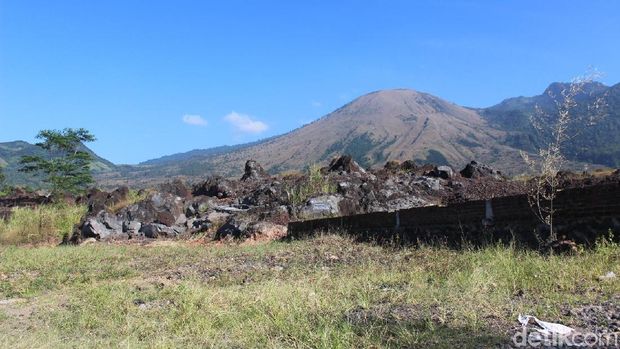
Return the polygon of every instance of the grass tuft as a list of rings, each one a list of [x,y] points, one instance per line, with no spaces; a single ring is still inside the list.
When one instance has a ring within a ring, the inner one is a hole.
[[[321,195],[335,193],[338,187],[334,183],[330,181],[328,176],[322,174],[318,165],[314,164],[309,167],[307,177],[306,179],[288,189],[289,197],[290,202],[295,205],[299,205],[305,203],[310,198],[315,195]]]
[[[54,204],[50,205],[42,205],[35,208],[14,208],[11,215],[7,221],[0,220],[0,244],[31,244],[54,243],[60,242],[63,236],[72,232],[74,225],[78,223],[86,211],[85,206],[60,204]]]

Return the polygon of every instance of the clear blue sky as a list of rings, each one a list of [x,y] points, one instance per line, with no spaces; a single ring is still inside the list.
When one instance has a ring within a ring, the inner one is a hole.
[[[41,128],[86,127],[99,138],[91,147],[99,154],[117,163],[134,163],[167,154],[208,147],[251,141],[286,132],[322,116],[363,93],[386,88],[410,88],[428,92],[462,105],[484,107],[513,96],[539,94],[551,81],[566,81],[593,66],[606,74],[602,80],[609,85],[620,81],[620,1],[292,1],[132,1],[0,0],[0,142],[21,139],[31,141]]]

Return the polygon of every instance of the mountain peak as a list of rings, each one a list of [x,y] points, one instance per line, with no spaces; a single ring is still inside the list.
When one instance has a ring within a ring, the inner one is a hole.
[[[382,115],[421,115],[441,113],[453,113],[458,106],[430,94],[410,89],[391,89],[375,91],[361,96],[337,110],[328,116],[335,114],[350,114],[371,116]]]
[[[437,98],[428,94],[411,89],[401,88],[391,89],[379,90],[368,93],[357,98],[353,102],[377,98],[387,101],[408,100],[418,98],[426,97],[430,97]]]
[[[564,90],[566,90],[571,86],[571,82],[553,82],[546,88],[543,94],[550,96],[560,96]],[[602,83],[597,81],[589,81],[584,84],[583,89],[584,94],[595,94],[603,92],[609,88],[609,87]]]

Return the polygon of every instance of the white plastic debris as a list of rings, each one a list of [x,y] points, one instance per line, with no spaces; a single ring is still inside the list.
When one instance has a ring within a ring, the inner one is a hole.
[[[551,335],[555,334],[565,336],[570,335],[576,331],[572,328],[561,324],[555,323],[542,321],[535,317],[530,315],[519,315],[518,320],[524,328],[531,324],[538,326],[537,331],[543,334],[547,335]]]
[[[599,277],[599,280],[603,281],[607,280],[611,280],[616,278],[616,275],[612,270],[604,275]]]

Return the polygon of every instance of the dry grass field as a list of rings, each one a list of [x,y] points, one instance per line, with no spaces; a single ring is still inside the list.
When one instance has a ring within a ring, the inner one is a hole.
[[[67,347],[90,347],[165,348],[169,347],[260,348],[361,348],[495,347],[509,342],[519,312],[574,326],[583,325],[569,310],[584,305],[618,302],[620,283],[616,279],[600,280],[599,276],[611,271],[620,274],[620,246],[603,241],[595,248],[573,256],[545,255],[512,247],[500,246],[456,251],[438,247],[399,248],[357,243],[341,236],[328,235],[302,241],[273,242],[248,246],[207,244],[183,241],[156,242],[148,244],[96,244],[76,247],[0,247],[0,348]]]

